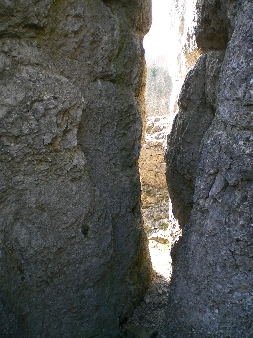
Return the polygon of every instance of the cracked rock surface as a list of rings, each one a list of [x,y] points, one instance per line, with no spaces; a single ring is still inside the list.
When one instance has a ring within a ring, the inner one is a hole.
[[[169,150],[167,158],[168,164],[168,184],[174,186],[176,198],[173,203],[174,210],[182,210],[184,219],[180,223],[184,227],[181,241],[174,247],[173,254],[175,267],[169,292],[169,305],[167,319],[167,337],[218,337],[249,338],[253,336],[253,209],[252,179],[253,165],[252,151],[253,147],[252,111],[253,105],[252,96],[253,52],[252,45],[253,19],[253,5],[251,1],[219,1],[203,0],[199,2],[199,20],[197,29],[198,45],[205,52],[189,76],[194,76],[190,84],[188,77],[181,93],[180,103],[184,105],[179,113],[170,138],[170,143],[174,149]],[[209,73],[197,73],[201,63],[206,58],[215,63],[215,54],[225,52],[222,63],[218,89],[208,80]],[[173,181],[173,175],[179,175],[191,182],[190,190],[186,184],[186,198],[179,198],[182,186],[177,190]],[[200,114],[206,114],[209,101],[208,96],[216,98],[213,107],[214,118],[206,124],[198,124]],[[207,94],[204,105],[199,101],[195,101],[194,90],[195,83],[197,90]],[[177,146],[178,161],[172,160]],[[190,142],[184,143],[186,135]],[[224,44],[224,35],[229,42]],[[191,203],[187,209],[185,201]],[[192,150],[188,153],[189,146]],[[197,156],[193,157],[194,151]]]
[[[4,338],[51,337],[119,337],[119,322],[129,315],[135,305],[143,296],[149,284],[152,274],[146,237],[143,230],[140,208],[140,182],[137,162],[139,154],[142,131],[143,96],[145,68],[142,40],[150,25],[150,4],[148,0],[121,1],[81,0],[29,0],[25,1],[1,1],[0,8],[0,243],[0,336]]]

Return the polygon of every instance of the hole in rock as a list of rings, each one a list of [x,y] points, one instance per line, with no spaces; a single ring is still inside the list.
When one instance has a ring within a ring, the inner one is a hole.
[[[157,329],[158,337],[166,337],[165,328],[168,288],[172,270],[170,251],[173,244],[178,238],[181,232],[177,221],[173,216],[165,175],[166,167],[164,157],[167,146],[167,136],[170,132],[174,118],[178,110],[177,101],[179,93],[185,78],[190,68],[194,65],[199,54],[194,37],[194,29],[196,13],[195,6],[197,1],[175,0],[153,0],[152,5],[152,26],[144,41],[144,45],[147,68],[146,107],[146,131],[139,160],[139,164],[142,188],[142,212],[144,220],[144,225],[149,241],[150,254],[155,275],[152,283],[142,303],[135,311],[134,315],[128,322],[128,326],[134,325],[149,326],[151,322],[153,329]]]
[[[88,228],[87,224],[86,224],[82,226],[81,231],[84,237],[87,237],[89,232],[89,226]]]

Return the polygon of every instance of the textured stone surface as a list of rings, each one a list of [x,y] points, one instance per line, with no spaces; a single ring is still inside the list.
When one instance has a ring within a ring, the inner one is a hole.
[[[118,322],[129,314],[135,304],[142,296],[150,280],[150,263],[140,213],[140,186],[137,162],[142,130],[143,83],[144,69],[142,39],[150,24],[150,1],[111,1],[89,0],[41,1],[30,0],[17,2],[3,1],[0,6],[0,176],[1,181],[0,192],[0,336],[13,338],[36,337],[118,337]]]
[[[215,117],[201,142],[201,149],[194,193],[194,201],[190,219],[184,228],[170,290],[168,316],[168,337],[244,337],[248,338],[253,336],[253,249],[252,172],[253,168],[252,149],[252,109],[253,105],[252,96],[253,52],[252,48],[253,16],[253,2],[244,0],[240,2],[235,20],[232,25],[234,29],[227,47],[222,68],[222,73]],[[213,9],[213,1],[205,1],[206,8]],[[208,25],[213,22],[207,21],[205,30],[209,30]]]
[[[237,13],[238,0],[197,0],[197,10],[198,14],[197,18],[196,37],[197,44],[199,48],[205,51],[208,50],[221,50],[226,49],[227,44],[230,38],[234,28],[234,20]]]
[[[210,52],[201,56],[198,60],[194,68],[188,73],[180,94],[178,103],[179,107],[179,111],[174,121],[171,133],[168,138],[168,144],[166,156],[167,162],[167,168],[166,173],[169,191],[173,206],[173,213],[178,220],[181,226],[185,225],[189,219],[193,203],[193,198],[194,188],[200,154],[201,141],[203,136],[213,120],[216,108],[216,98],[218,91],[220,76],[220,70],[224,54],[223,52]]]

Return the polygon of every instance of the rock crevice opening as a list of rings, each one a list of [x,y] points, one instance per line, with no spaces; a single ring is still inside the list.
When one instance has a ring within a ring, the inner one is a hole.
[[[93,0],[29,0],[20,2],[3,2],[0,6],[0,175],[0,336],[4,338],[47,337],[119,337],[119,323],[129,316],[134,307],[143,297],[152,277],[152,272],[140,208],[140,184],[138,163],[144,117],[145,62],[142,40],[151,23],[151,4],[149,0]],[[197,45],[203,54],[186,78],[179,99],[179,111],[169,137],[167,158],[167,178],[174,212],[183,229],[183,236],[174,251],[174,271],[169,293],[167,324],[167,337],[249,337],[253,336],[252,317],[253,270],[252,265],[252,198],[252,119],[253,65],[252,56],[253,6],[250,0],[198,0]]]

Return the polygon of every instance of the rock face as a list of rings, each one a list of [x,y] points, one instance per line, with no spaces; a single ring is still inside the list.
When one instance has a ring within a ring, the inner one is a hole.
[[[252,157],[253,141],[252,125],[253,89],[253,51],[252,47],[253,17],[253,5],[251,1],[218,1],[204,0],[198,2],[199,14],[197,33],[197,43],[204,53],[186,79],[180,98],[180,111],[174,124],[169,141],[170,150],[167,155],[168,168],[167,175],[175,212],[184,228],[182,239],[177,247],[178,251],[169,297],[168,322],[168,337],[253,337],[253,331],[253,212],[252,179],[253,161]]]
[[[179,112],[174,121],[173,125],[173,129],[168,139],[167,162],[167,177],[170,195],[173,205],[173,213],[178,220],[181,226],[185,225],[189,219],[193,203],[193,198],[194,188],[200,156],[200,150],[202,138],[213,120],[217,105],[216,101],[219,85],[221,64],[222,64],[224,53],[221,51],[212,51],[201,56],[198,60],[194,68],[189,71],[181,91],[178,102],[179,108]]]
[[[143,233],[140,209],[140,183],[137,163],[142,131],[142,123],[144,62],[142,40],[150,25],[150,4],[148,0],[119,1],[83,0],[29,0],[18,2],[3,1],[0,7],[0,145],[0,203],[0,336],[13,338],[36,337],[117,337],[119,321],[129,314],[135,304],[142,296],[150,281],[151,271],[146,239]]]
[[[166,139],[168,131],[167,127],[168,125],[167,116],[154,116],[147,118],[147,125],[145,138],[145,142],[143,143],[139,160],[139,164],[142,187],[142,211],[146,230],[149,235],[163,228],[163,230],[167,229],[169,225],[168,212],[168,192],[165,174],[166,166],[164,156],[164,152],[166,143]]]

